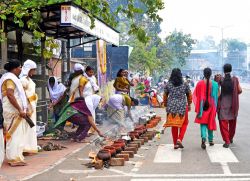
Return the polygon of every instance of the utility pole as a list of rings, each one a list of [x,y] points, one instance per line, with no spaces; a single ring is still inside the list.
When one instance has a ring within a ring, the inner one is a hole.
[[[224,30],[228,28],[232,27],[232,25],[223,27],[217,26],[210,26],[211,28],[215,28],[220,29],[221,33],[221,66],[225,65],[224,64]]]

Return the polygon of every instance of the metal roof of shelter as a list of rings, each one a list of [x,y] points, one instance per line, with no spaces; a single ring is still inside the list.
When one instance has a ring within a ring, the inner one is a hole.
[[[88,16],[88,12],[72,2],[66,2],[62,3],[54,4],[40,8],[42,20],[40,27],[46,34],[46,36],[53,37],[56,39],[67,39],[65,40],[82,38],[92,41],[99,39],[103,39],[107,42],[117,46],[119,46],[119,32],[105,23],[101,20],[95,17],[95,26],[92,30],[90,27],[92,22]],[[16,27],[13,21],[13,17],[8,17],[7,21],[8,31],[12,31],[11,27]],[[24,30],[28,30],[26,23],[24,26]]]

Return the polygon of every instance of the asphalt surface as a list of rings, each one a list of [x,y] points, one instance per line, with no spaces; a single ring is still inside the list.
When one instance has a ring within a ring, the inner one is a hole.
[[[73,180],[77,181],[84,180],[96,181],[100,180],[105,181],[115,180],[120,181],[125,181],[129,180],[136,181],[145,181],[149,180],[153,181],[174,180],[184,181],[199,180],[209,181],[224,180],[250,180],[250,126],[249,122],[250,114],[250,90],[245,90],[240,97],[240,109],[237,126],[236,135],[233,143],[229,149],[222,148],[223,143],[219,128],[214,133],[214,137],[215,147],[209,147],[208,145],[206,150],[202,150],[200,146],[201,142],[199,125],[194,123],[194,108],[189,115],[189,125],[183,142],[184,150],[173,150],[172,139],[170,129],[166,129],[160,139],[156,138],[141,147],[135,157],[126,162],[125,166],[119,167],[111,167],[107,169],[100,170],[90,169],[83,165],[89,161],[87,157],[89,152],[98,150],[95,145],[90,145],[78,152],[74,154],[60,164],[49,170],[41,174],[35,176],[29,179],[33,181],[66,181]],[[165,113],[164,109],[156,109],[157,114],[165,117]]]

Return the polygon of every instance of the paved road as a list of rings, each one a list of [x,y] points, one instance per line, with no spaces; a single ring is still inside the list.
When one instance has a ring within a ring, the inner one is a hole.
[[[112,167],[108,169],[101,170],[87,169],[83,164],[89,161],[86,156],[91,149],[95,149],[95,146],[89,146],[85,149],[75,154],[63,162],[52,169],[44,173],[29,179],[35,181],[40,181],[51,180],[49,181],[84,180],[96,181],[98,180],[107,181],[114,180],[125,181],[129,180],[136,181],[154,181],[173,180],[186,181],[197,180],[212,181],[221,180],[225,181],[230,180],[250,180],[250,140],[249,142],[250,134],[249,114],[250,112],[250,90],[245,90],[241,96],[240,105],[240,110],[235,141],[230,147],[229,149],[222,148],[223,143],[219,130],[215,132],[215,147],[207,147],[207,150],[201,150],[200,145],[201,140],[200,138],[199,125],[193,123],[194,117],[195,116],[193,110],[190,114],[189,120],[190,120],[189,126],[183,143],[185,147],[183,150],[173,150],[171,135],[169,129],[167,129],[160,139],[156,139],[142,146],[136,157],[132,159],[123,167]],[[163,109],[157,109],[158,114],[165,115]]]

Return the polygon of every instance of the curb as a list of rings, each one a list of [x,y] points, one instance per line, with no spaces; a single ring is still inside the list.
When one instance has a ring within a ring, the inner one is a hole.
[[[40,175],[49,171],[66,160],[66,159],[70,157],[76,153],[79,152],[91,144],[92,144],[97,141],[101,139],[100,138],[98,135],[95,135],[91,141],[90,139],[90,143],[87,144],[82,147],[77,149],[73,151],[67,155],[60,159],[56,162],[48,167],[47,169],[37,172],[33,174],[20,179],[20,181],[23,181],[31,179],[36,176]],[[116,124],[115,126],[112,126],[109,130],[105,131],[104,135],[105,135],[113,130],[117,128]]]

